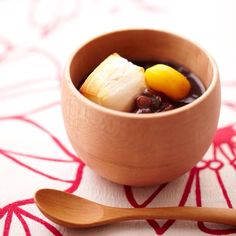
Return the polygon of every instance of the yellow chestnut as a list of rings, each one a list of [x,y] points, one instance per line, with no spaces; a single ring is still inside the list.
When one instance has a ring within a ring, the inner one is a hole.
[[[163,93],[169,97],[174,100],[180,100],[186,97],[189,93],[191,88],[191,84],[190,83],[185,76],[176,70],[169,66],[162,64],[158,64],[148,68],[145,72],[145,76],[147,85],[152,89]]]

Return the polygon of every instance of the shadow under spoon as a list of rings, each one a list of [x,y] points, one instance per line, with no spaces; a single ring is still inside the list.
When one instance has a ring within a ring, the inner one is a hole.
[[[53,222],[66,227],[81,228],[87,228],[121,221],[143,219],[168,219],[187,220],[207,222],[218,223],[236,226],[236,210],[232,209],[199,207],[172,207],[150,208],[120,208],[105,206],[62,191],[50,189],[41,189],[36,192],[34,199],[37,206],[44,215]]]

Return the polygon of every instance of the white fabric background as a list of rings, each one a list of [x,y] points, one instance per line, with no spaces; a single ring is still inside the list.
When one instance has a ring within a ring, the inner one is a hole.
[[[72,155],[63,151],[55,142],[52,137],[57,137],[67,150],[73,153],[64,129],[60,107],[60,81],[66,61],[75,49],[91,38],[103,33],[119,29],[134,28],[151,28],[172,31],[195,41],[208,50],[214,57],[219,67],[222,83],[222,107],[219,128],[232,127],[235,123],[236,108],[226,106],[225,103],[235,104],[236,74],[235,64],[236,60],[236,4],[234,0],[199,1],[175,0],[123,0],[119,1],[97,0],[0,0],[0,234],[7,235],[27,235],[15,212],[14,203],[12,209],[13,215],[9,230],[5,228],[7,214],[3,214],[5,206],[21,200],[32,198],[35,191],[40,188],[50,187],[65,190],[72,185],[64,180],[73,180],[80,164],[70,160]],[[114,206],[125,207],[131,207],[126,197],[124,187],[107,181],[101,178],[88,168],[84,167],[81,183],[74,193],[98,202]],[[149,236],[157,234],[151,226],[145,221],[139,221],[115,224],[87,230],[72,230],[57,226],[46,219],[33,204],[19,207],[55,226],[62,235],[108,236],[133,235]],[[214,173],[211,169],[207,168],[200,173],[202,206],[228,207],[225,200]],[[182,194],[186,183],[189,178],[189,172],[171,183],[158,195],[154,198],[149,207],[177,205]],[[226,190],[234,208],[236,205],[236,177],[235,170],[219,152],[217,157],[225,164],[220,173]],[[207,235],[199,229],[196,222],[185,222],[176,221],[163,235]],[[42,224],[23,216],[29,229],[28,235],[60,235],[53,233]],[[133,193],[137,202],[141,203],[152,193],[156,190],[158,186],[143,188],[133,188]],[[190,189],[186,205],[196,205],[195,184]],[[232,160],[236,159],[229,150],[229,146],[223,142],[222,147]],[[18,164],[16,160],[49,176],[38,174],[26,167]],[[213,147],[211,147],[203,159],[207,160],[211,159]],[[209,228],[226,229],[230,227],[206,224]],[[44,160],[30,158],[30,156],[44,157]],[[2,154],[14,156],[15,161]],[[234,144],[236,133],[230,139]],[[60,159],[68,162],[52,161],[54,159]],[[22,119],[22,115],[34,123]],[[42,126],[47,132],[40,128],[36,124]],[[158,221],[161,226],[164,221]],[[51,161],[46,161],[48,157]]]

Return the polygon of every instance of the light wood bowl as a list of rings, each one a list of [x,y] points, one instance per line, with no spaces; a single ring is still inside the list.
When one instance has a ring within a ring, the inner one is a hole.
[[[158,184],[171,181],[189,170],[201,159],[209,147],[216,131],[220,109],[220,84],[218,71],[215,63],[208,53],[192,42],[176,35],[161,31],[145,29],[134,29],[114,32],[95,38],[79,48],[68,64],[62,84],[62,108],[65,126],[70,140],[78,156],[97,173],[107,179],[120,184],[139,186]],[[117,111],[105,108],[90,101],[77,90],[79,84],[101,61],[114,52],[132,61],[143,60],[163,60],[177,63],[186,67],[200,78],[207,89],[205,93],[193,103],[177,109],[157,114],[136,114]]]

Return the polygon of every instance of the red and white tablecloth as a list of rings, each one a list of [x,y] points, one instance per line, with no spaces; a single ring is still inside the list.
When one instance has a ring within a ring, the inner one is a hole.
[[[234,0],[203,1],[169,0],[124,0],[118,1],[92,0],[0,0],[0,234],[5,236],[69,235],[102,236],[139,235],[145,236],[160,235],[236,235],[236,228],[208,223],[166,220],[155,220],[126,222],[84,230],[73,230],[60,227],[46,219],[35,206],[33,199],[34,192],[41,188],[53,188],[67,191],[104,204],[121,207],[137,207],[180,206],[184,205],[235,208],[236,204],[236,78],[236,5]],[[189,172],[170,183],[154,187],[136,188],[111,183],[98,176],[81,162],[76,156],[65,133],[60,106],[60,84],[63,74],[63,69],[69,56],[74,50],[88,39],[102,33],[118,29],[143,27],[169,30],[187,37],[199,43],[211,53],[218,63],[222,84],[222,107],[219,127],[211,146],[204,158]]]

